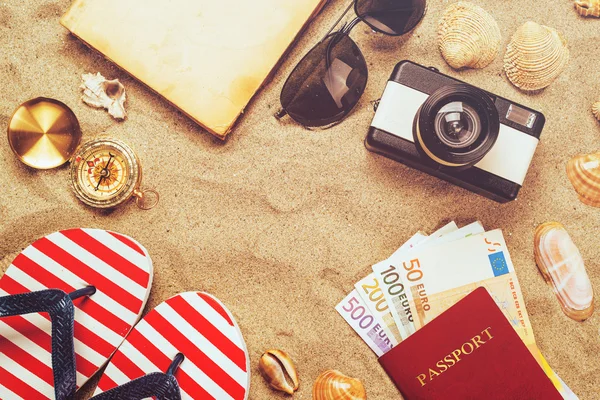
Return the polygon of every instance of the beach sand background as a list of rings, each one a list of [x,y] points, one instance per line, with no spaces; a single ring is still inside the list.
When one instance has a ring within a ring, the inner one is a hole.
[[[212,137],[168,103],[76,39],[58,24],[70,0],[0,1],[0,126],[6,127],[15,108],[24,101],[37,96],[55,97],[70,106],[80,120],[84,141],[104,134],[126,141],[137,151],[144,165],[144,186],[158,189],[162,198],[155,210],[141,211],[131,202],[108,213],[83,206],[70,191],[68,165],[48,172],[29,169],[14,157],[5,139],[0,141],[0,275],[20,251],[36,239],[57,230],[73,227],[93,227],[117,231],[134,237],[148,249],[156,270],[148,310],[179,291],[202,290],[217,296],[230,308],[240,325],[249,349],[252,371],[251,399],[285,398],[267,387],[257,370],[258,357],[268,348],[281,348],[293,355],[302,381],[296,399],[311,399],[312,383],[321,371],[333,368],[363,380],[370,399],[397,399],[399,394],[378,363],[375,356],[333,308],[370,269],[371,265],[386,258],[417,230],[431,231],[453,219],[463,225],[479,218],[488,229],[502,227],[519,277],[538,344],[551,366],[582,399],[597,399],[600,392],[600,311],[582,324],[564,316],[552,291],[538,271],[533,258],[533,231],[538,224],[552,219],[563,223],[581,250],[594,287],[600,291],[600,250],[596,236],[600,229],[600,210],[580,204],[567,178],[564,165],[574,154],[599,150],[600,124],[591,116],[590,105],[600,98],[600,19],[581,19],[567,0],[506,1],[474,1],[490,12],[499,23],[504,47],[517,27],[529,19],[555,28],[564,34],[572,56],[566,71],[548,88],[536,94],[524,94],[510,84],[502,72],[502,54],[483,70],[453,71],[445,63],[436,47],[436,26],[449,1],[430,1],[427,15],[412,34],[400,38],[371,33],[364,23],[351,32],[368,62],[370,75],[367,89],[356,109],[343,123],[324,131],[309,131],[288,120],[278,121],[272,116],[278,107],[281,87],[294,66],[339,16],[347,1],[332,0],[303,34],[268,84],[257,94],[226,143]],[[519,199],[503,206],[367,151],[362,143],[373,115],[372,101],[378,99],[395,64],[402,59],[412,60],[543,112],[548,120]],[[119,78],[127,88],[129,118],[123,123],[115,122],[105,111],[89,108],[79,100],[80,74],[99,71],[108,78]]]

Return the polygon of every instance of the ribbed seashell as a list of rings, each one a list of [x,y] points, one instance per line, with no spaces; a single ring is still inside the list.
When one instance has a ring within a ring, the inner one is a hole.
[[[290,356],[285,352],[281,350],[274,350],[267,350],[261,357],[259,361],[259,370],[261,374],[270,385],[272,387],[277,390],[292,394],[299,388],[299,382],[297,372]]]
[[[576,10],[581,16],[588,17],[592,16],[595,17],[600,17],[600,0],[577,0],[573,3]]]
[[[449,6],[444,13],[439,23],[438,34],[438,45],[443,57],[450,66],[456,69],[465,68],[483,68],[492,62],[498,54],[501,41],[500,30],[497,23],[491,15],[482,8],[469,2],[460,1]]]
[[[578,195],[580,200],[585,204],[596,207],[600,207],[600,152],[576,156],[569,161],[566,168],[568,177]]]
[[[547,282],[551,284],[564,313],[573,320],[582,321],[590,317],[593,312],[593,290],[580,253],[562,224],[555,222],[549,222],[541,225],[536,229],[534,243],[534,252],[537,265]]]
[[[600,101],[596,102],[592,105],[592,112],[595,118],[599,121],[600,121]]]
[[[569,59],[569,52],[565,40],[555,29],[529,21],[517,29],[508,45],[504,60],[504,70],[510,82],[522,90],[529,91],[543,89],[552,83],[562,72],[567,66]]]
[[[367,398],[365,389],[360,380],[349,377],[336,370],[329,370],[322,373],[316,380],[313,387],[313,400],[364,400]]]

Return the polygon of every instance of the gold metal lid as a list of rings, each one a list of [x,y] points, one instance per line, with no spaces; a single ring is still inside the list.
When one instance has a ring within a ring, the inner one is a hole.
[[[61,102],[53,99],[40,97],[28,101],[22,104],[14,113],[8,127],[8,140],[11,148],[20,161],[31,167],[39,169],[48,169],[57,167],[68,161],[78,147],[81,137],[81,130],[76,116],[68,106]]]

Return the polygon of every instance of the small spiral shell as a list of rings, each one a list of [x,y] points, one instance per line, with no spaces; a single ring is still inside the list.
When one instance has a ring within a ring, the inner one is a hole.
[[[443,57],[450,66],[455,69],[466,68],[483,68],[491,63],[498,54],[501,40],[500,30],[497,23],[491,15],[482,8],[469,2],[460,1],[449,6],[444,13],[439,23],[438,34],[438,45]]]
[[[567,66],[569,59],[569,51],[566,45],[566,40],[557,31],[552,28],[529,21],[517,29],[508,45],[504,60],[504,70],[509,80],[517,87],[526,91],[530,91],[542,89],[548,86],[558,77]]]
[[[337,370],[329,370],[322,373],[316,380],[313,387],[313,400],[366,400],[367,396],[363,385],[360,380],[346,376]]]

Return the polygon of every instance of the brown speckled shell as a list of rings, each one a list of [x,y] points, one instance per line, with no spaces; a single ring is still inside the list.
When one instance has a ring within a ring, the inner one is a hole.
[[[600,0],[574,0],[574,6],[576,10],[581,16],[588,17],[600,17]]]

